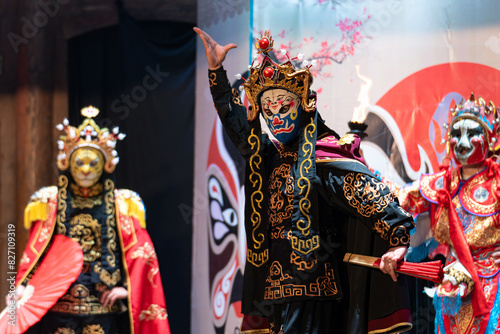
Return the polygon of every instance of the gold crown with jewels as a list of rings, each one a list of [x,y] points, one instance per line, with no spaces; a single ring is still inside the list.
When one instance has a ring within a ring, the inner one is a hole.
[[[105,128],[100,128],[92,118],[99,114],[99,110],[91,105],[80,110],[85,119],[77,128],[69,125],[69,121],[66,119],[60,124],[56,126],[59,131],[63,131],[66,133],[60,136],[58,143],[59,153],[57,157],[57,166],[62,171],[66,170],[69,166],[69,160],[73,152],[77,149],[83,147],[91,147],[100,151],[103,155],[106,161],[103,169],[108,173],[112,173],[119,161],[119,158],[115,148],[117,140],[121,140],[125,138],[125,134],[119,133],[119,128],[115,127],[112,132]]]
[[[307,112],[313,112],[315,109],[315,98],[310,95],[310,87],[313,81],[313,77],[308,66],[304,69],[296,70],[291,61],[289,60],[281,64],[276,63],[267,53],[273,50],[274,41],[267,30],[256,43],[258,54],[262,53],[264,57],[261,63],[255,67],[251,65],[250,74],[243,85],[247,97],[251,106],[248,115],[248,120],[254,120],[259,113],[260,108],[258,99],[261,93],[268,89],[275,88],[285,89],[296,94],[300,98],[302,107]]]

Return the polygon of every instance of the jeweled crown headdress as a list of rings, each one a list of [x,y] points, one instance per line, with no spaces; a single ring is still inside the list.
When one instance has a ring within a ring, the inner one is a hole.
[[[106,160],[104,170],[108,173],[112,173],[120,159],[115,149],[117,140],[121,140],[125,138],[125,134],[119,133],[119,128],[115,127],[112,132],[105,128],[100,128],[92,118],[98,115],[99,110],[93,106],[89,106],[81,109],[81,113],[85,118],[81,125],[77,128],[70,126],[68,120],[64,119],[63,123],[56,126],[58,130],[66,132],[60,136],[58,143],[59,153],[57,157],[57,166],[62,171],[66,170],[69,166],[69,160],[71,155],[77,148],[84,147],[92,147],[100,151]]]
[[[470,119],[475,121],[480,124],[484,131],[489,147],[489,151],[495,151],[500,148],[499,137],[499,121],[500,123],[499,114],[499,108],[494,105],[491,100],[488,105],[482,97],[476,97],[472,92],[467,102],[462,99],[460,103],[453,108],[450,109],[451,115],[451,120],[450,127],[459,120],[466,119]],[[449,131],[448,133],[448,139],[449,137]]]
[[[258,115],[260,108],[258,99],[261,93],[266,90],[272,88],[280,88],[288,90],[298,95],[301,100],[302,109],[309,113],[315,111],[315,98],[310,96],[310,87],[313,81],[313,77],[308,66],[304,69],[296,70],[291,61],[289,60],[281,64],[276,63],[267,53],[273,49],[273,40],[268,31],[257,40],[256,47],[259,54],[262,53],[264,57],[260,65],[250,67],[250,76],[243,85],[247,97],[251,106],[248,115],[248,120],[254,120]]]

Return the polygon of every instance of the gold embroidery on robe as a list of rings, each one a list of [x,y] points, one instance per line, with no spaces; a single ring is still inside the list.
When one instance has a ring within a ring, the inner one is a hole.
[[[394,247],[395,246],[408,245],[410,241],[409,235],[406,233],[406,229],[404,227],[398,226],[400,227],[395,228],[392,233],[389,239],[390,243],[390,245]],[[402,230],[401,236],[396,236],[399,230]]]
[[[463,188],[460,192],[460,199],[462,200],[463,204],[469,211],[479,215],[490,215],[500,210],[500,201],[496,196],[494,191],[489,191],[486,189],[497,189],[496,177],[489,180],[486,177],[486,173],[483,172],[466,182]]]
[[[385,240],[389,239],[388,238],[388,233],[390,229],[390,227],[386,222],[382,220],[378,220],[374,225],[373,229]]]
[[[139,316],[139,320],[142,321],[149,321],[157,319],[161,320],[165,320],[168,316],[166,310],[166,308],[163,308],[156,304],[150,304],[147,310],[142,310]]]
[[[269,192],[270,196],[269,201],[269,222],[272,229],[276,226],[282,224],[284,220],[288,219],[292,216],[293,210],[293,204],[294,182],[293,177],[291,177],[291,166],[288,164],[283,164],[274,169],[269,179]],[[283,182],[285,182],[284,192],[282,190],[283,186]]]
[[[75,334],[75,331],[73,329],[66,327],[58,327],[54,333],[55,334]]]
[[[102,327],[98,324],[90,324],[92,325],[87,325],[83,328],[82,333],[83,334],[105,334],[105,332]]]
[[[102,193],[103,189],[103,187],[102,183],[97,183],[93,186],[89,188],[80,187],[80,186],[74,183],[70,183],[70,188],[73,194],[79,197],[84,198],[89,198],[94,197]]]
[[[96,260],[100,257],[101,243],[101,227],[97,219],[95,219],[89,214],[80,214],[73,217],[70,222],[71,227],[69,228],[68,235],[71,239],[79,243],[82,249],[84,256],[84,262],[92,262]]]
[[[237,105],[242,106],[244,105],[242,104],[239,92],[234,88],[232,88],[232,102]]]
[[[117,250],[116,231],[113,227],[116,227],[115,216],[116,211],[115,207],[114,192],[114,182],[108,179],[105,182],[104,187],[105,191],[104,195],[104,199],[106,207],[106,214],[107,236],[109,239],[107,245],[108,254],[105,259],[111,267],[116,267],[116,260],[115,251]]]
[[[149,242],[145,242],[143,246],[137,247],[137,249],[132,252],[131,257],[133,259],[141,258],[145,261],[147,265],[151,267],[148,273],[148,279],[152,286],[155,287],[157,286],[154,283],[154,276],[159,272],[159,268],[156,264],[157,257],[153,246]]]
[[[311,202],[309,198],[311,187],[311,181],[307,176],[309,169],[313,166],[314,152],[313,153],[314,146],[311,141],[314,137],[313,133],[316,131],[316,126],[312,118],[311,121],[304,129],[303,136],[304,141],[301,149],[303,157],[299,167],[300,176],[296,182],[297,187],[301,196],[298,205],[301,214],[301,218],[296,221],[296,228],[302,233],[302,238],[292,234],[291,237],[291,247],[296,251],[305,255],[310,253],[319,248],[319,235],[311,235],[310,230],[312,219],[309,210],[311,207]]]
[[[354,135],[352,134],[346,134],[338,140],[338,144],[342,146],[343,145],[350,144],[354,143],[355,139]]]
[[[56,219],[57,233],[65,235],[66,233],[66,228],[64,224],[66,220],[66,210],[67,206],[66,202],[67,198],[67,187],[69,182],[67,177],[64,175],[60,175],[58,183],[59,188],[58,192],[57,213]]]
[[[93,296],[85,286],[80,284],[75,284],[51,309],[51,311],[69,314],[89,315],[90,314],[100,314],[115,313],[119,311],[119,303],[116,302],[112,305],[104,307],[100,302],[97,296]]]
[[[216,86],[217,84],[216,80],[217,76],[216,73],[210,73],[209,78],[209,83],[210,87]]]
[[[343,189],[348,203],[358,211],[358,213],[366,217],[372,216],[373,214],[382,212],[389,204],[395,200],[394,195],[389,192],[384,195],[380,195],[387,187],[375,178],[370,178],[371,182],[369,182],[369,178],[363,174],[355,173],[350,173],[345,176]]]
[[[339,292],[335,282],[333,269],[330,269],[330,263],[325,263],[325,275],[318,277],[314,283],[304,284],[282,283],[286,280],[293,278],[291,276],[282,272],[282,268],[278,261],[274,261],[271,266],[270,270],[270,274],[266,280],[270,284],[265,288],[264,299],[279,300],[277,299],[299,296],[334,296]]]
[[[486,217],[471,215],[472,223],[473,225],[466,228],[465,235],[467,242],[471,247],[478,248],[483,248],[492,246],[500,241],[500,231],[498,221],[499,215],[486,216]],[[451,246],[452,243],[449,232],[449,226],[448,209],[440,207],[436,213],[434,231],[433,230],[434,236],[437,241]],[[454,209],[458,209],[462,208],[458,196],[455,196],[452,200]],[[468,215],[470,213],[464,213]]]
[[[463,307],[461,307],[458,313],[455,317],[456,322],[459,330],[459,333],[465,333],[472,323],[473,319],[474,320],[472,304],[470,304]]]
[[[291,263],[296,265],[298,270],[310,270],[317,264],[318,260],[319,259],[310,260],[312,261],[306,261],[304,260],[294,252],[290,252],[290,263]]]
[[[116,269],[112,274],[105,269],[104,269],[99,265],[101,264],[95,264],[94,267],[94,272],[98,273],[99,275],[99,279],[104,283],[109,286],[114,286],[119,282],[121,281],[121,271],[120,269]]]
[[[70,201],[72,208],[84,209],[86,208],[90,209],[94,207],[95,206],[102,205],[102,198],[100,197],[90,197],[92,198],[85,197],[73,196]]]
[[[248,138],[248,142],[251,146],[252,154],[249,161],[249,165],[251,172],[248,177],[253,191],[249,200],[252,208],[252,212],[250,215],[250,222],[247,223],[252,225],[252,231],[251,235],[253,243],[248,243],[247,256],[247,261],[258,268],[269,260],[269,249],[261,249],[262,245],[266,240],[266,235],[258,230],[263,221],[259,210],[262,206],[261,202],[263,201],[264,197],[262,190],[263,182],[261,172],[262,157],[260,155],[260,151],[261,141],[258,135],[255,134],[255,129],[251,129],[251,134]]]

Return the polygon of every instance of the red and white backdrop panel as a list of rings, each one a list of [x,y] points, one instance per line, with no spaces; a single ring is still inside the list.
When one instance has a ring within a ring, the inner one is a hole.
[[[348,123],[355,113],[366,121],[368,137],[361,144],[368,164],[393,181],[404,184],[417,179],[422,172],[435,172],[446,153],[442,140],[449,107],[473,93],[500,105],[500,2],[493,0],[460,1],[408,0],[335,0],[224,0],[218,1],[198,0],[198,25],[221,44],[236,43],[239,48],[231,50],[224,64],[231,82],[237,89],[240,83],[235,75],[245,76],[255,54],[254,42],[264,31],[269,30],[274,39],[274,57],[282,61],[290,57],[299,68],[313,64],[311,70],[314,75],[313,89],[318,93],[318,109],[328,125],[341,134],[349,132]],[[206,60],[202,44],[198,41],[196,99],[195,178],[193,221],[192,333],[234,333],[241,321],[240,306],[241,284],[245,258],[242,175],[244,165],[234,148],[226,139],[217,119],[209,91]]]

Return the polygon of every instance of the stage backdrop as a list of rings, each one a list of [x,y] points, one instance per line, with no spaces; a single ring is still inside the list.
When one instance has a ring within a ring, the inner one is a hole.
[[[446,152],[441,141],[449,108],[473,92],[500,105],[500,3],[494,0],[472,1],[397,0],[387,1],[365,0],[255,0],[251,1],[233,0],[216,1],[199,0],[198,25],[221,44],[235,42],[239,48],[231,50],[224,64],[230,80],[236,88],[241,83],[234,75],[240,74],[244,77],[255,53],[254,41],[264,31],[269,30],[274,39],[274,57],[284,61],[289,56],[300,67],[312,65],[311,70],[314,75],[313,89],[318,93],[318,109],[329,126],[342,134],[349,132],[348,123],[356,112],[358,121],[366,121],[368,135],[361,145],[368,165],[399,184],[405,184],[418,178],[421,173],[436,171]],[[202,44],[198,41],[196,90],[195,161],[193,236],[192,333],[235,333],[241,321],[240,306],[241,285],[245,258],[243,204],[243,163],[221,128],[210,96],[205,56]],[[432,326],[431,307],[426,303],[424,308],[417,305],[413,313],[416,333],[430,332]],[[419,299],[421,290],[411,292]]]

